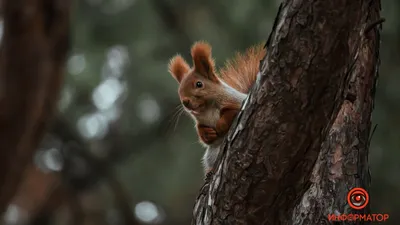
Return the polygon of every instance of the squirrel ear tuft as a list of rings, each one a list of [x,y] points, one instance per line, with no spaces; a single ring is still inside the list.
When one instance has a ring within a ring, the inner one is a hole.
[[[190,71],[190,67],[187,63],[183,58],[182,56],[178,54],[171,59],[168,68],[169,66],[169,73],[176,79],[178,83],[180,83],[185,75]]]
[[[191,49],[191,54],[193,59],[194,69],[196,71],[207,78],[213,81],[218,81],[217,77],[215,75],[215,71],[214,73],[215,67],[214,61],[212,58],[211,50],[212,50],[211,46],[206,42],[202,41],[199,41],[194,44]]]

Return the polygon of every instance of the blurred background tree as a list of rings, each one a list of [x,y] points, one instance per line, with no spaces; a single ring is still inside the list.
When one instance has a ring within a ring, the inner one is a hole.
[[[206,40],[212,45],[216,64],[220,65],[237,51],[242,51],[251,45],[266,41],[273,24],[280,1],[275,0],[265,1],[257,0],[239,1],[207,0],[203,1],[163,0],[84,0],[75,2],[72,20],[73,43],[67,66],[67,74],[59,106],[60,114],[33,160],[34,164],[27,169],[26,177],[5,216],[6,224],[133,224],[190,224],[194,201],[203,182],[203,176],[200,160],[204,151],[197,141],[192,121],[180,111],[176,82],[167,72],[168,59],[179,52],[188,60],[190,47],[195,40]],[[400,200],[395,197],[400,189],[399,171],[400,121],[397,117],[400,112],[400,99],[399,54],[400,20],[396,12],[400,9],[400,1],[387,0],[383,2],[382,16],[387,20],[383,25],[381,52],[381,67],[372,122],[379,125],[373,137],[369,157],[371,169],[372,183],[370,196],[372,211],[391,214],[388,224],[400,224],[400,217],[396,212],[400,205]]]

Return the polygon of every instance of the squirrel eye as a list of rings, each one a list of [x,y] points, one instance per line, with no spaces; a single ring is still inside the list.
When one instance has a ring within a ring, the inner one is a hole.
[[[203,86],[202,82],[198,81],[197,83],[196,81],[196,87],[199,88],[203,87]]]

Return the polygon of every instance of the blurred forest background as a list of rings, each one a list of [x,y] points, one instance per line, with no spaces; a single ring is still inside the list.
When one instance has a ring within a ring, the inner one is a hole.
[[[212,44],[216,64],[220,65],[237,51],[243,51],[251,45],[267,41],[280,1],[267,0],[202,0],[82,0],[75,1],[72,20],[73,44],[67,67],[67,73],[61,100],[59,105],[60,113],[27,170],[25,178],[5,216],[5,224],[114,224],[158,224],[169,225],[190,224],[193,205],[203,181],[202,167],[200,161],[203,151],[197,140],[193,123],[186,115],[177,113],[178,105],[177,84],[167,71],[167,65],[170,57],[179,52],[188,60],[190,47],[195,40],[206,40]],[[383,25],[381,52],[381,66],[372,125],[378,124],[372,139],[369,159],[371,168],[372,182],[370,197],[372,212],[390,213],[389,224],[400,224],[400,198],[396,197],[400,189],[400,116],[400,75],[400,53],[400,8],[400,2],[396,0],[384,0],[382,14],[386,21]]]

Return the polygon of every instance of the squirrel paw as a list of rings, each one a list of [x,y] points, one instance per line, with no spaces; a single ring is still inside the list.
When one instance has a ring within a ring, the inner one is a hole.
[[[199,136],[201,141],[205,143],[206,144],[210,144],[214,142],[214,141],[218,139],[218,136],[216,130],[214,128],[203,126],[199,126],[198,129]]]
[[[216,126],[216,130],[219,135],[223,136],[228,133],[229,129],[240,110],[239,110],[236,108],[223,108],[221,111],[220,119],[217,122]]]

